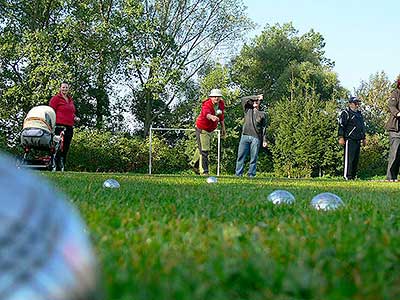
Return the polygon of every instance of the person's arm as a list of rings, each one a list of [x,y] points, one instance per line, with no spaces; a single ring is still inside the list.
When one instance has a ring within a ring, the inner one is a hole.
[[[219,121],[219,118],[217,116],[213,115],[210,113],[209,112],[206,116],[207,119],[212,121],[215,122]]]
[[[347,125],[348,113],[345,111],[343,111],[340,116],[339,119],[339,126],[338,130],[339,142],[340,145],[344,145],[345,143],[344,135],[345,133],[345,128]]]
[[[396,91],[394,91],[391,95],[388,101],[388,107],[390,112],[393,117],[395,117],[399,118],[400,116],[400,112],[398,108],[398,104],[400,99],[400,92]]]
[[[254,102],[258,100],[262,100],[262,95],[253,95],[249,96],[246,96],[242,98],[242,106],[244,110],[247,108],[253,108],[253,106]]]
[[[58,104],[57,97],[53,96],[50,100],[49,102],[49,106],[52,107],[56,112]]]
[[[76,108],[74,104],[74,102],[72,98],[73,97],[70,98],[73,104],[74,108],[74,115],[73,113],[74,118],[74,122],[80,122],[80,116],[79,118],[76,114]]]
[[[263,140],[262,145],[265,149],[268,145],[267,140],[267,129],[266,131],[267,125],[267,120],[266,113],[264,113],[264,115],[262,127],[262,138]]]
[[[226,136],[226,132],[225,125],[224,121],[220,121],[221,127],[221,133],[222,137],[225,137]]]

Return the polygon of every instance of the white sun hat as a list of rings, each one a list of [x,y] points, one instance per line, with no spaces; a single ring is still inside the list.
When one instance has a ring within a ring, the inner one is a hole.
[[[209,97],[222,97],[222,94],[220,89],[212,89],[209,95]]]

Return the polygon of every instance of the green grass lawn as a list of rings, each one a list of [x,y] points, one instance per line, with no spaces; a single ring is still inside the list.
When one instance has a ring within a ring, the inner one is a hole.
[[[155,176],[113,174],[67,173],[45,173],[45,175],[76,204],[90,229],[102,268],[106,300],[161,299],[206,299],[210,300],[239,299],[275,299],[279,300],[300,299],[372,299],[400,299],[400,183],[365,181],[346,182],[339,180],[299,180],[260,178],[252,180],[221,176],[216,184],[207,184],[205,177]],[[332,192],[341,197],[346,206],[339,210],[326,212],[314,210],[309,203],[314,196],[322,192]],[[276,189],[289,190],[297,198],[293,206],[275,206],[267,201],[267,195]],[[101,184],[108,178],[116,178],[121,184],[120,189],[104,189]]]

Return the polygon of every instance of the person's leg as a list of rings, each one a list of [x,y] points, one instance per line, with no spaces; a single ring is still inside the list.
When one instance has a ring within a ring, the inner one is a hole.
[[[360,151],[361,141],[352,141],[352,156],[353,158],[352,162],[351,175],[353,179],[355,179],[357,174],[357,169],[360,155]]]
[[[236,163],[235,175],[238,176],[242,176],[244,171],[244,165],[245,159],[248,153],[249,153],[250,145],[248,138],[248,136],[244,135],[242,135],[239,144],[238,151],[238,155]]]
[[[356,175],[358,160],[360,149],[360,141],[348,140],[346,140],[345,149],[345,159],[344,178],[347,180],[351,180],[355,179]]]
[[[194,153],[192,161],[190,163],[193,168],[194,168],[196,173],[198,173],[201,165],[200,161],[201,157],[200,152],[201,146],[201,142],[200,138],[201,130],[197,128],[195,128],[196,139],[197,145],[196,149]]]
[[[201,143],[200,152],[201,155],[200,160],[200,173],[206,175],[208,175],[209,171],[208,156],[210,148],[211,140],[211,133],[208,132],[204,130],[202,130],[200,134],[200,145]]]
[[[55,160],[56,166],[56,170],[61,170],[61,161],[62,159],[64,165],[65,160],[65,155],[64,151],[66,142],[70,144],[69,137],[66,137],[66,128],[64,125],[56,124],[55,131],[55,135],[59,136],[63,130],[64,132],[64,137],[62,141],[59,142],[62,143],[62,146],[58,147],[57,150]]]
[[[394,175],[393,180],[396,180],[397,182],[400,166],[400,137],[399,137],[396,139],[397,143],[396,156],[395,160],[393,164],[393,173]]]
[[[66,165],[67,157],[67,155],[69,151],[73,135],[73,128],[69,126],[67,126],[64,135],[64,139],[62,155],[64,164],[64,166]]]
[[[344,152],[344,171],[343,178],[347,180],[352,178],[349,178],[350,171],[349,166],[349,140],[347,140],[345,141]]]
[[[251,138],[250,151],[250,159],[248,176],[250,177],[254,177],[256,174],[256,167],[260,145],[260,141],[258,138],[254,137],[249,137]]]
[[[388,161],[387,174],[387,180],[397,180],[399,171],[400,163],[400,133],[394,132],[389,132],[389,136],[390,146]]]

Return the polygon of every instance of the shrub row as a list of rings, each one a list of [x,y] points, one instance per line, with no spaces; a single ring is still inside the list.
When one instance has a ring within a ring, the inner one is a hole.
[[[116,134],[95,129],[87,129],[85,130],[75,129],[74,136],[68,156],[67,170],[97,172],[124,172],[147,173],[149,164],[149,140],[138,136],[133,137],[120,134]],[[187,167],[187,160],[180,144],[173,147],[169,146],[165,141],[157,137],[153,137],[152,144],[152,153],[153,171],[159,173],[172,173],[181,171]]]
[[[149,140],[139,136],[129,136],[102,131],[94,129],[84,130],[76,129],[68,159],[67,169],[77,171],[104,172],[124,172],[147,173],[149,166]],[[152,173],[167,174],[186,172],[190,169],[189,162],[196,146],[192,138],[189,142],[184,138],[178,139],[176,143],[172,144],[165,139],[156,135],[152,136]],[[359,175],[364,178],[384,175],[386,171],[386,164],[389,145],[387,136],[380,134],[369,136],[367,146],[362,148],[359,166]],[[221,173],[233,174],[237,149],[226,149],[223,140],[221,169]],[[258,169],[259,173],[271,171],[273,167],[270,154],[260,150]],[[214,168],[214,155],[210,155],[212,162],[211,167]],[[331,163],[341,166],[343,161],[337,161]]]

